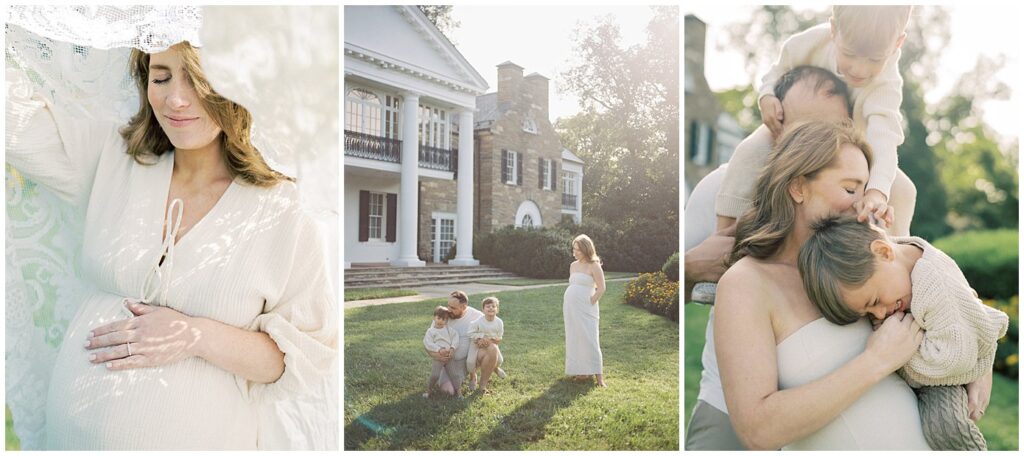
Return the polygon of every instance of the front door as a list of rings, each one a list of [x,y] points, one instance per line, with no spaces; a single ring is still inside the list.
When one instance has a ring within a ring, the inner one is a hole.
[[[431,258],[434,263],[441,263],[448,255],[449,251],[455,243],[455,216],[451,214],[439,214],[435,213],[432,218],[431,227]]]

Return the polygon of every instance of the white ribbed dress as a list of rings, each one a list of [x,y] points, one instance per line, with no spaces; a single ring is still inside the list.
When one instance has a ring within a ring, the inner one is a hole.
[[[603,373],[603,362],[599,339],[599,323],[600,319],[599,304],[593,304],[589,301],[594,292],[595,283],[593,277],[588,274],[580,272],[570,273],[569,284],[563,296],[563,315],[565,331],[566,354],[565,361],[565,375],[590,375]]]
[[[315,222],[301,211],[296,186],[288,182],[261,189],[236,179],[209,213],[179,240],[172,254],[159,269],[169,293],[155,302],[187,314],[269,334],[285,354],[285,373],[273,384],[254,384],[196,357],[158,367],[116,371],[90,363],[83,344],[91,328],[126,317],[122,299],[140,297],[143,282],[161,254],[162,228],[173,163],[173,153],[164,153],[152,166],[140,165],[129,156],[115,126],[69,118],[49,109],[41,99],[12,92],[8,81],[6,148],[7,163],[85,211],[82,272],[96,290],[81,297],[82,303],[69,326],[53,370],[46,401],[46,447],[52,449],[97,450],[256,449],[258,403],[302,393],[328,371],[336,355],[337,338],[335,300],[327,275],[324,252]]]

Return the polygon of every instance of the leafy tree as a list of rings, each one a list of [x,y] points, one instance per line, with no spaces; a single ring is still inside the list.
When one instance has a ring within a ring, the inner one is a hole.
[[[436,27],[447,37],[451,40],[450,36],[453,31],[461,25],[459,21],[453,19],[451,15],[454,5],[416,5]]]
[[[578,63],[560,75],[560,87],[580,97],[581,113],[555,122],[564,145],[585,160],[583,187],[584,212],[588,215],[621,226],[637,224],[644,220],[656,220],[678,227],[679,93],[678,89],[679,45],[678,9],[674,7],[653,7],[655,15],[647,25],[647,42],[627,47],[622,46],[619,28],[611,15],[594,23],[581,25],[573,32]]]

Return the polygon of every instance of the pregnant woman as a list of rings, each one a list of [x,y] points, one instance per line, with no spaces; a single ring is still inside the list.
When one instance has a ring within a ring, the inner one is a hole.
[[[271,169],[250,141],[251,116],[245,108],[215,93],[201,72],[197,50],[186,41],[154,55],[133,49],[128,67],[141,96],[138,113],[124,126],[93,122],[61,112],[35,93],[23,71],[7,69],[6,150],[8,164],[81,210],[85,219],[81,269],[93,289],[80,295],[81,302],[65,333],[46,395],[45,447],[51,449],[96,450],[257,449],[258,404],[303,393],[327,373],[337,353],[335,304],[317,226],[300,208],[296,187],[291,179]]]
[[[577,380],[584,380],[592,375],[596,377],[597,384],[602,387],[606,386],[603,377],[603,363],[599,340],[599,300],[605,291],[604,274],[592,240],[587,235],[579,235],[572,242],[573,254],[576,259],[570,266],[569,285],[563,296],[563,312],[566,346],[565,371],[566,375],[575,376]]]

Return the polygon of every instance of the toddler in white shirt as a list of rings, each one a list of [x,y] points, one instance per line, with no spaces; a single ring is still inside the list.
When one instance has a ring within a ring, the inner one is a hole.
[[[434,321],[432,326],[427,330],[423,340],[424,346],[428,351],[437,352],[442,355],[453,355],[459,343],[459,336],[457,331],[447,325],[450,315],[448,308],[443,306],[437,306],[434,311],[433,316]],[[422,397],[429,397],[431,388],[438,380],[443,369],[447,372],[448,378],[460,378],[456,371],[456,365],[453,358],[446,362],[432,359],[432,369],[427,385],[427,390]],[[459,388],[455,388],[455,395],[460,396]]]

